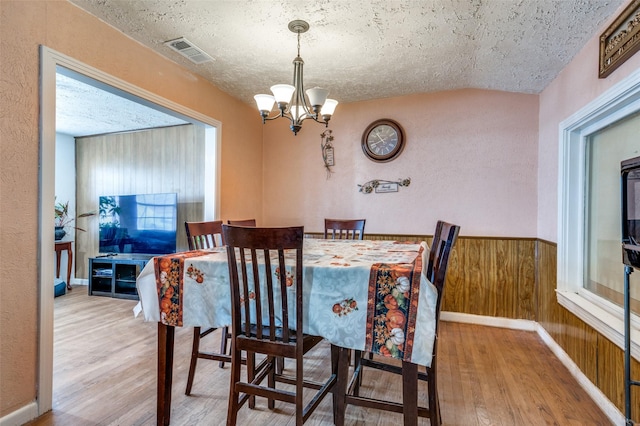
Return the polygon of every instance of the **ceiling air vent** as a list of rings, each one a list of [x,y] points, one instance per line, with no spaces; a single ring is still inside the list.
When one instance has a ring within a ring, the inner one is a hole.
[[[199,48],[185,38],[179,38],[174,40],[166,41],[164,44],[177,52],[196,64],[200,64],[212,61],[214,59]]]

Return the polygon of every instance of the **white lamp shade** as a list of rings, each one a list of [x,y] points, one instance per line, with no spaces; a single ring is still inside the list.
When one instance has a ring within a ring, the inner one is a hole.
[[[318,87],[314,87],[316,88],[308,89],[306,92],[311,106],[322,106],[325,102],[329,93],[328,89],[323,89]]]
[[[283,103],[287,104],[290,103],[293,94],[295,90],[294,86],[286,84],[278,84],[271,87],[271,90],[274,96],[277,103]]]
[[[275,98],[271,95],[263,94],[259,94],[254,96],[254,98],[256,101],[259,110],[262,111],[271,111],[275,102]]]
[[[320,115],[325,116],[329,116],[333,115],[333,114],[338,103],[339,102],[333,99],[326,99],[326,100],[322,107]]]
[[[306,112],[303,106],[299,105],[292,105],[290,108],[290,113],[292,117],[293,117],[295,121],[301,120],[306,118]]]

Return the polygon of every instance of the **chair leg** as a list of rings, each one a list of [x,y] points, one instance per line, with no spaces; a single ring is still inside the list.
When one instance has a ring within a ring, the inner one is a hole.
[[[240,381],[241,354],[240,351],[234,351],[232,347],[232,355],[230,381],[227,420],[227,426],[235,426],[237,421],[237,415],[239,408],[239,393],[236,389],[235,384]],[[247,363],[249,363],[249,356],[247,356]]]
[[[402,375],[403,387],[402,396],[403,406],[404,426],[417,426],[418,422],[418,400],[417,396],[418,392],[418,365],[413,363],[403,361],[402,366]]]
[[[191,393],[198,357],[200,338],[200,327],[194,327],[191,358],[189,370],[187,383],[185,393],[188,397]]]
[[[304,422],[303,413],[304,415],[303,392],[304,370],[304,366],[300,359],[296,363],[296,372],[295,376],[296,384],[295,407],[296,405],[296,426],[302,426]]]
[[[279,357],[275,358],[271,357],[270,364],[267,368],[269,368],[268,377],[267,375],[268,383],[268,387],[275,389],[276,385],[275,380],[275,375],[280,374],[277,370],[279,365],[278,361],[283,359]],[[275,407],[275,400],[269,397],[268,402],[268,408],[272,411]]]
[[[254,380],[255,374],[256,361],[255,352],[246,352],[246,366],[247,382],[250,383]],[[249,408],[251,409],[255,408],[255,396],[250,394],[248,404]]]
[[[223,327],[222,330],[220,346],[220,354],[227,354],[228,331],[228,327]],[[219,364],[219,368],[224,368],[224,361],[220,361]]]
[[[359,396],[359,390],[362,383],[363,369],[361,366],[361,359],[363,355],[363,352],[355,349],[354,354],[354,371],[358,371],[359,366],[360,368],[357,379],[354,384],[353,389],[353,396]]]
[[[434,369],[432,367],[429,372],[429,379],[427,384],[428,392],[428,397],[429,411],[430,421],[431,425],[438,426],[442,424],[441,412],[440,410],[439,399],[437,391],[437,375]]]

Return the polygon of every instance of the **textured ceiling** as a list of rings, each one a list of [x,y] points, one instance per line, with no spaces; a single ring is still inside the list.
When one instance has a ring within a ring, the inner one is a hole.
[[[320,86],[330,90],[330,97],[347,102],[462,88],[479,88],[525,93],[540,93],[560,71],[626,0],[322,0],[316,1],[284,0],[70,0],[75,4],[143,44],[211,81],[222,90],[252,105],[255,93],[269,93],[269,86],[278,83],[291,83],[297,43],[296,36],[286,27],[291,20],[302,19],[310,24],[309,31],[301,35],[300,53],[305,62],[305,88]],[[215,61],[196,65],[167,47],[163,42],[184,37],[211,56]],[[598,72],[595,61],[593,70],[584,72]]]
[[[78,137],[84,136],[178,125],[187,123],[182,120],[130,100],[59,73],[56,74],[56,132],[67,134]]]

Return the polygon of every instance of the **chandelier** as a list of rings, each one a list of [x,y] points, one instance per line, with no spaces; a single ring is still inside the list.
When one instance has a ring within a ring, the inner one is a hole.
[[[293,85],[283,84],[276,84],[270,88],[274,95],[260,94],[254,96],[264,124],[267,120],[271,120],[282,117],[289,119],[291,123],[290,127],[295,136],[300,131],[304,120],[310,118],[317,122],[327,125],[339,101],[327,98],[329,91],[318,87],[307,90],[305,95],[303,80],[303,67],[304,63],[300,55],[300,34],[309,30],[309,24],[301,20],[293,20],[288,25],[289,30],[297,34],[297,56],[293,61],[294,68]],[[276,115],[269,116],[276,102],[278,111]]]

